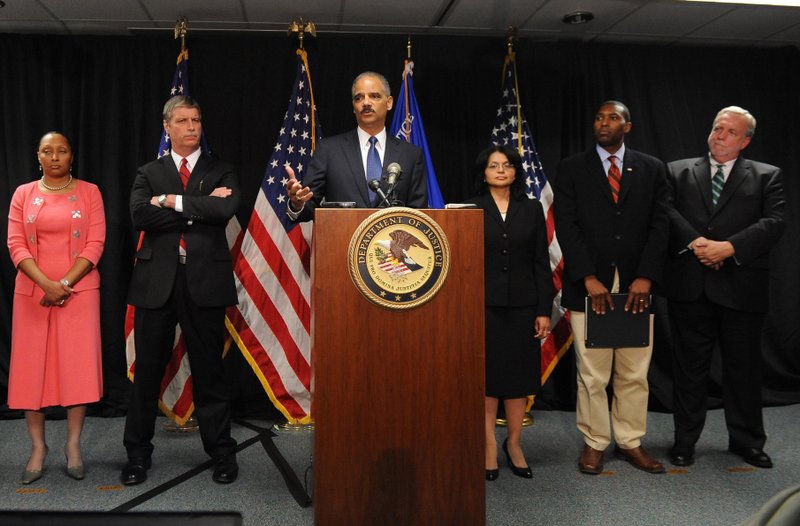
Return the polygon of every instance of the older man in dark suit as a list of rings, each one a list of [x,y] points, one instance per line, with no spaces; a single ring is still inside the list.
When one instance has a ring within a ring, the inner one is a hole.
[[[307,172],[300,183],[291,167],[286,169],[288,175],[287,190],[290,199],[289,218],[301,221],[313,219],[314,210],[322,201],[353,202],[360,208],[380,207],[383,200],[380,193],[389,193],[388,183],[381,177],[391,163],[398,163],[403,171],[394,188],[394,196],[400,204],[414,208],[427,207],[427,191],[425,166],[422,151],[410,143],[388,136],[385,127],[387,113],[392,107],[393,103],[388,82],[383,75],[373,72],[364,72],[356,77],[352,86],[352,104],[358,127],[354,130],[320,141]],[[373,191],[368,185],[370,180],[377,180],[380,187],[380,192]]]
[[[143,483],[150,467],[156,410],[161,381],[173,348],[176,323],[180,324],[192,372],[192,391],[204,449],[217,463],[211,478],[218,483],[234,482],[239,472],[235,457],[236,442],[231,436],[229,395],[223,374],[224,315],[226,306],[237,304],[231,258],[225,234],[225,226],[239,206],[240,194],[236,173],[231,165],[204,155],[200,148],[202,125],[199,105],[190,97],[176,96],[167,101],[163,111],[164,127],[170,139],[172,153],[139,168],[130,197],[130,205],[134,227],[144,233],[131,280],[128,301],[135,306],[135,345],[137,353],[134,383],[127,415],[124,437],[128,460],[120,475],[124,485]]]
[[[646,431],[648,388],[647,376],[652,353],[652,316],[650,320],[650,344],[644,348],[585,348],[585,298],[589,296],[592,310],[602,315],[612,306],[610,293],[627,293],[625,309],[637,314],[649,307],[652,284],[661,279],[668,233],[667,192],[664,164],[658,159],[625,147],[624,138],[632,126],[627,106],[617,101],[607,101],[600,106],[594,118],[594,134],[597,144],[590,151],[564,159],[558,166],[554,199],[556,230],[564,258],[562,305],[569,309],[578,371],[577,426],[585,438],[578,465],[581,472],[595,474],[602,472],[604,450],[610,445],[613,425],[616,456],[647,472],[662,473],[664,466],[644,450],[640,442]],[[614,396],[610,420],[606,390],[613,373]]]
[[[669,300],[669,311],[675,342],[673,363],[675,442],[670,452],[670,460],[674,465],[687,466],[694,462],[694,448],[705,423],[705,404],[711,359],[715,345],[719,345],[722,360],[724,409],[729,436],[729,450],[750,464],[764,468],[772,467],[772,459],[762,450],[766,440],[761,410],[760,361],[760,337],[764,314],[767,310],[769,253],[782,234],[784,201],[780,168],[745,159],[739,154],[750,142],[756,127],[755,117],[742,108],[732,106],[723,109],[716,115],[708,140],[709,154],[702,157],[669,162],[671,235],[664,293]]]

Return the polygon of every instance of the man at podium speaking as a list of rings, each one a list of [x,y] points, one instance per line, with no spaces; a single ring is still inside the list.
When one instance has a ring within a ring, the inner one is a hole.
[[[350,203],[357,208],[369,208],[386,206],[386,196],[392,193],[395,201],[412,208],[424,208],[427,204],[427,191],[425,165],[422,151],[417,146],[388,135],[385,126],[386,117],[393,104],[389,83],[383,75],[368,71],[356,76],[352,86],[352,104],[358,127],[353,130],[320,141],[301,184],[292,168],[286,167],[288,179],[286,186],[289,198],[288,217],[296,221],[305,221],[313,219],[315,209],[324,199],[328,202]],[[383,174],[393,165],[395,183],[391,184]]]

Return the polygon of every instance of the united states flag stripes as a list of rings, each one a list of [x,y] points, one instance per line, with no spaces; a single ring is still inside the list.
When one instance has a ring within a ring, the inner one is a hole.
[[[541,202],[545,214],[551,267],[556,294],[553,303],[551,319],[551,333],[541,344],[541,357],[542,385],[546,382],[559,360],[573,342],[567,312],[561,305],[563,262],[561,250],[556,236],[552,206],[553,200],[553,191],[547,180],[536,149],[532,133],[522,110],[519,94],[519,88],[514,51],[506,56],[503,71],[502,95],[490,141],[495,145],[506,145],[517,149],[522,158],[526,179],[528,197],[537,199]]]
[[[253,369],[273,403],[291,423],[311,423],[311,368],[310,253],[311,223],[297,224],[288,219],[286,212],[288,201],[285,186],[287,179],[285,168],[290,165],[300,182],[322,131],[316,113],[306,52],[302,49],[297,51],[298,58],[296,78],[285,116],[254,206],[254,210],[246,230],[234,244],[232,251],[239,303],[228,309],[226,324],[233,340]]]
[[[191,372],[180,327],[176,325],[176,333],[173,352],[162,379],[159,405],[162,411],[180,425],[185,424],[194,411],[192,392]],[[182,49],[178,56],[176,68],[170,90],[169,96],[182,95],[189,95],[188,76],[188,62],[189,56],[188,49]],[[133,381],[135,372],[134,316],[135,308],[128,304],[125,322],[127,373],[129,378]],[[159,158],[170,154],[169,138],[165,130],[163,129],[157,156]],[[209,153],[204,134],[200,139],[204,152]],[[141,246],[144,233],[141,232],[137,249]]]

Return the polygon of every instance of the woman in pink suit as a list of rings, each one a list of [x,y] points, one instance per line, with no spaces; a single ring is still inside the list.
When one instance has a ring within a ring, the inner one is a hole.
[[[22,484],[30,484],[41,477],[48,448],[45,441],[45,417],[42,408],[62,405],[67,408],[68,429],[65,450],[68,476],[82,480],[85,472],[80,450],[80,437],[88,403],[98,401],[102,394],[101,348],[99,311],[100,297],[100,276],[95,268],[104,248],[105,230],[104,209],[100,193],[96,185],[75,179],[71,174],[72,150],[69,140],[62,133],[50,132],[41,137],[37,154],[42,174],[41,179],[19,186],[13,196],[9,213],[8,244],[12,261],[18,269],[13,304],[11,357],[9,374],[8,407],[24,410],[33,448],[22,478]]]

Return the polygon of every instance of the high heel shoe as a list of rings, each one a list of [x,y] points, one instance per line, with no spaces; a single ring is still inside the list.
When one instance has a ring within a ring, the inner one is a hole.
[[[66,470],[69,477],[77,480],[81,480],[85,478],[85,467],[83,463],[76,466],[69,466],[69,458],[66,451],[66,445],[65,447],[65,457],[67,462],[67,466]]]
[[[485,477],[487,481],[493,481],[497,479],[499,475],[499,469],[486,469],[485,472]]]
[[[44,457],[42,461],[42,469],[36,470],[25,470],[21,478],[21,483],[24,485],[28,485],[40,479],[43,475],[44,465],[44,461],[49,451],[49,447],[45,445],[45,453]]]
[[[507,443],[507,438],[503,444],[502,449],[506,456],[507,460],[507,464],[511,470],[514,475],[524,478],[532,479],[532,471],[530,467],[520,468],[514,465],[511,460],[508,450]]]

